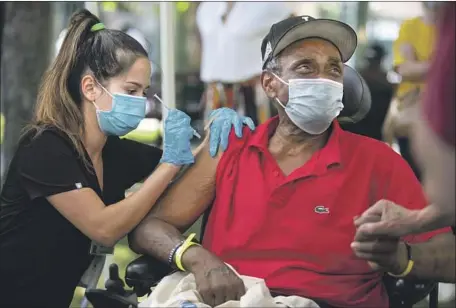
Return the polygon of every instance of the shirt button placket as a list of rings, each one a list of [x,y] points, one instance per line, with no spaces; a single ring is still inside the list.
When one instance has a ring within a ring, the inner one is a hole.
[[[273,207],[280,208],[285,207],[290,199],[292,192],[292,190],[288,183],[284,185],[278,185],[276,189],[272,192],[271,196],[270,203]]]

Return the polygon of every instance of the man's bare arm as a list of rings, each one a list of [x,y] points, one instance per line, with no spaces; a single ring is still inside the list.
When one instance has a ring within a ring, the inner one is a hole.
[[[424,279],[435,280],[441,282],[456,283],[455,261],[456,239],[454,235],[450,233],[446,233],[438,235],[426,242],[411,245],[411,249],[412,257],[415,263],[410,276],[419,279]]]
[[[219,157],[213,159],[209,153],[209,146],[204,146],[196,157],[196,161],[169,189],[150,213],[129,236],[130,247],[136,252],[153,256],[166,263],[173,248],[184,239],[181,232],[198,218],[208,207],[212,202],[215,196],[215,178]],[[182,263],[185,269],[194,274],[197,288],[205,303],[212,307],[217,306],[229,300],[239,300],[245,292],[245,288],[241,279],[220,259],[200,246],[192,246],[183,254]]]
[[[212,158],[209,153],[209,146],[207,141],[196,156],[194,164],[174,182],[157,203],[153,209],[148,215],[136,228],[129,236],[129,241],[131,249],[138,253],[153,255],[161,259],[166,255],[165,260],[168,254],[176,244],[180,242],[183,238],[180,231],[183,231],[198,219],[205,210],[209,207],[213,200],[215,195],[215,178],[219,157]]]

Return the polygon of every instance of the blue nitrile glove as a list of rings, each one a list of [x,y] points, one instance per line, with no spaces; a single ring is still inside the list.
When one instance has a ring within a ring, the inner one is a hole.
[[[163,154],[160,163],[169,163],[178,166],[194,163],[195,160],[191,150],[191,146],[190,141],[193,137],[194,133],[194,129],[190,125],[191,118],[182,111],[175,109],[170,109],[165,120],[164,129],[164,139]]]
[[[232,126],[234,126],[235,133],[238,138],[242,138],[243,125],[247,125],[252,131],[256,128],[251,118],[238,115],[233,109],[227,108],[220,108],[211,112],[209,116],[209,120],[213,119],[210,127],[210,156],[215,157],[218,151],[219,145],[221,146],[223,151],[227,150],[229,136]]]

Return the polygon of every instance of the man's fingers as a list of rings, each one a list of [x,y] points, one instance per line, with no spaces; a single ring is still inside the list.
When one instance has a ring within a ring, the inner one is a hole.
[[[381,231],[387,227],[384,226],[386,222],[382,221],[377,221],[373,218],[371,219],[366,219],[365,222],[356,229],[354,240],[363,242],[370,241],[374,240],[386,235],[386,232]],[[374,226],[373,228],[371,227]],[[374,232],[377,231],[379,232]]]
[[[207,288],[202,287],[202,288],[197,285],[197,290],[202,300],[205,304],[208,304],[209,297],[209,293]]]
[[[383,210],[386,205],[389,201],[384,200],[380,200],[363,212],[362,215],[355,220],[355,225],[362,219],[365,217],[373,216],[374,217],[381,217],[383,213]]]
[[[239,287],[237,289],[237,297],[236,295],[237,300],[241,300],[239,299],[246,293],[246,289],[244,284],[242,280],[241,279]]]
[[[236,289],[232,288],[231,288],[227,286],[225,290],[225,297],[224,302],[232,301],[238,300],[237,295]]]
[[[356,250],[357,251],[366,253],[383,254],[390,254],[396,251],[398,243],[397,240],[377,240],[379,241],[361,242],[353,242],[351,245],[352,249]]]
[[[214,291],[214,304],[210,306],[214,307],[222,304],[226,302],[227,300],[227,294],[226,289],[222,286],[218,286]]]
[[[384,236],[399,237],[407,233],[399,226],[388,221],[381,221],[379,222],[367,223],[363,224],[358,228],[357,233],[358,234],[370,237],[371,236]]]
[[[204,288],[203,288],[199,290],[199,292],[200,294],[204,303],[212,307],[214,307],[215,301],[215,297],[213,293],[210,289]]]
[[[381,221],[381,215],[369,214],[364,214],[361,216],[359,216],[356,218],[354,220],[355,227],[358,228],[360,225],[371,222],[376,222]]]
[[[357,251],[354,251],[355,255],[359,258],[364,260],[379,264],[384,264],[385,261],[383,256],[379,254],[375,254]],[[372,268],[372,265],[371,266]]]

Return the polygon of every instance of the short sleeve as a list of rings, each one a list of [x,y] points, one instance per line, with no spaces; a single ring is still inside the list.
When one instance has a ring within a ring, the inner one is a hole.
[[[83,165],[70,141],[65,139],[60,133],[49,130],[46,130],[37,136],[29,141],[21,143],[18,150],[18,169],[22,184],[31,199],[45,197],[72,190],[89,186],[83,170]]]
[[[108,140],[105,159],[105,164],[111,167],[104,171],[122,182],[123,189],[128,189],[135,184],[142,181],[153,172],[159,163],[163,153],[161,149],[157,147],[126,139],[121,139],[117,137],[109,137]]]
[[[411,20],[406,20],[401,24],[398,37],[397,38],[393,43],[393,66],[396,67],[404,63],[405,59],[403,55],[400,50],[400,46],[404,43],[408,43],[411,44],[410,36],[412,32],[413,27],[412,22]]]
[[[425,195],[422,187],[409,165],[404,159],[395,153],[391,154],[392,161],[390,162],[391,170],[389,179],[386,179],[388,184],[387,185],[386,196],[379,198],[389,200],[399,205],[411,210],[419,210],[428,205],[428,201]],[[412,236],[408,236],[404,238],[407,242],[412,243],[427,241],[434,236],[441,233],[449,232],[450,228],[445,228],[434,231]]]

